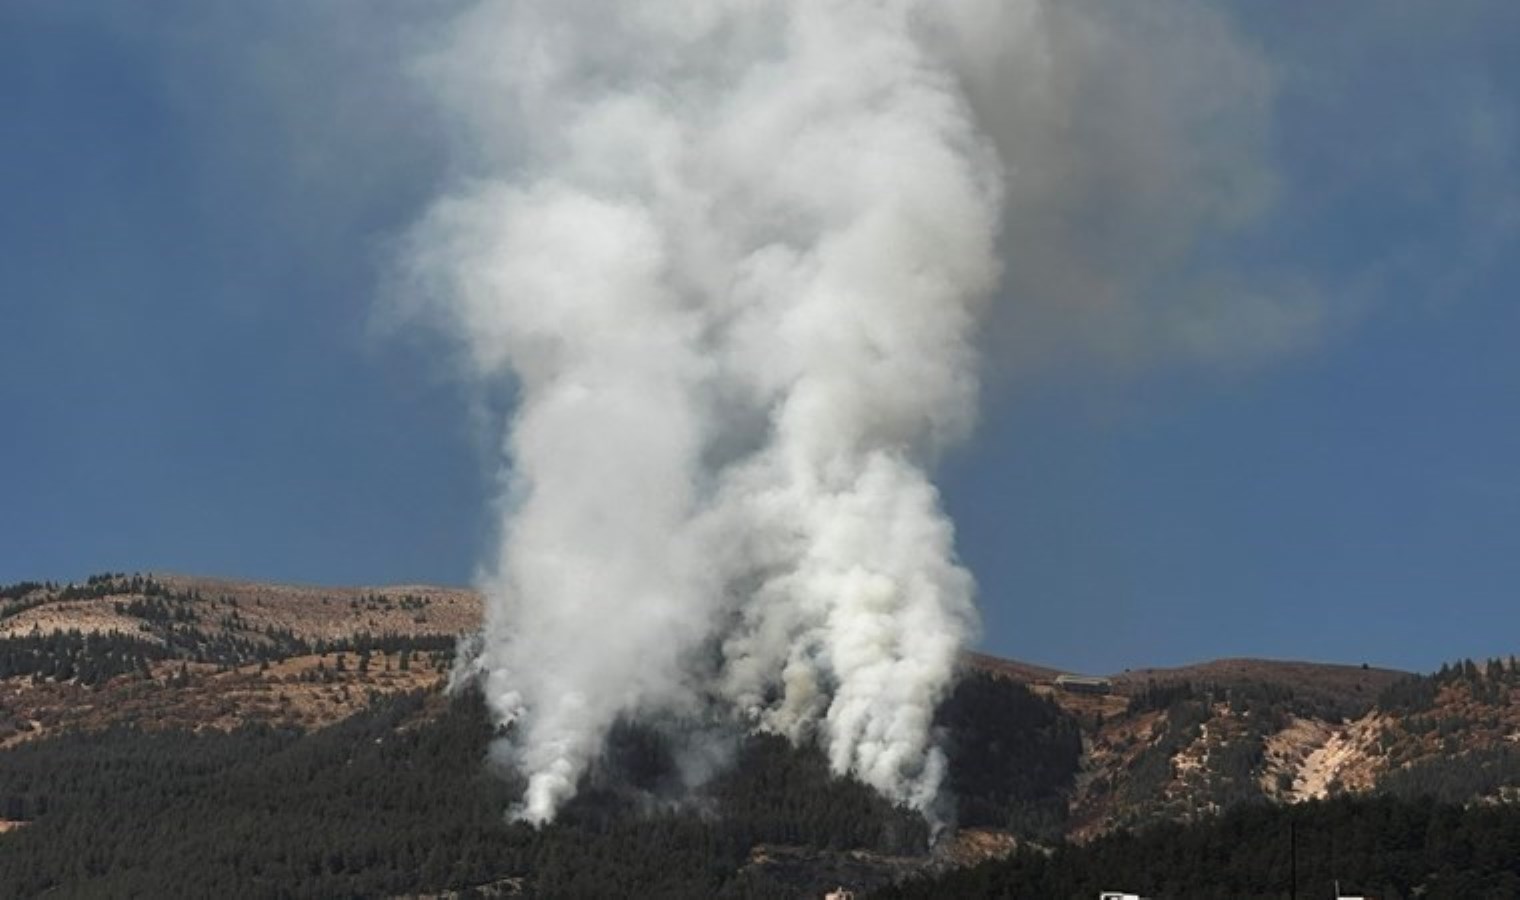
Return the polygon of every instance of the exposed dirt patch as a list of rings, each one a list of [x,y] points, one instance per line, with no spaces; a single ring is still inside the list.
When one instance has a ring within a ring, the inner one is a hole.
[[[1297,719],[1287,728],[1270,738],[1268,742],[1269,775],[1273,780],[1271,795],[1291,803],[1317,799],[1348,791],[1357,792],[1371,789],[1385,766],[1377,748],[1378,737],[1384,723],[1383,716],[1373,713],[1352,723],[1343,724]],[[1284,791],[1276,780],[1278,772],[1286,772],[1291,778],[1291,785]]]
[[[937,855],[953,866],[969,866],[990,860],[1006,858],[1017,849],[1019,842],[1013,835],[1000,830],[981,828],[968,828],[960,830],[950,839],[937,849]]]
[[[1290,717],[1288,725],[1265,740],[1264,761],[1261,783],[1264,793],[1276,799],[1290,801],[1301,799],[1299,786],[1303,783],[1305,767],[1311,755],[1323,748],[1336,731],[1335,727],[1323,721],[1296,717]]]
[[[1068,835],[1074,840],[1085,841],[1106,831],[1111,825],[1116,809],[1117,789],[1140,758],[1153,744],[1166,725],[1163,712],[1152,710],[1108,719],[1100,726],[1084,735],[1082,762],[1069,808]]]
[[[1345,727],[1330,726],[1326,740],[1308,753],[1294,779],[1290,799],[1297,801],[1327,797],[1334,789],[1338,792],[1340,785],[1340,774],[1357,757],[1354,742],[1348,738]]]

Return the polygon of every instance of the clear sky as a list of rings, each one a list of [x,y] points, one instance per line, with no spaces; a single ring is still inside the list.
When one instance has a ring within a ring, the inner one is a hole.
[[[1520,7],[1507,3],[1307,3],[1228,6],[1226,27],[1259,98],[1245,155],[1266,196],[1225,234],[1194,233],[1159,275],[1146,266],[1112,268],[1126,330],[1034,329],[1015,312],[988,337],[989,382],[978,436],[943,462],[940,477],[963,559],[979,580],[987,651],[1096,672],[1244,654],[1433,668],[1445,659],[1520,652],[1520,301]],[[82,2],[0,4],[0,516],[0,582],[149,569],[319,583],[468,582],[486,545],[498,468],[481,410],[451,372],[435,338],[384,327],[374,314],[395,242],[450,176],[442,124],[403,63],[407,41],[453,4],[180,2],[138,7]],[[1232,339],[1145,341],[1147,318],[1176,308],[1142,299],[1171,289],[1206,304],[1269,290],[1294,298]],[[1026,270],[1014,249],[1008,308],[1017,311]],[[1203,55],[1181,74],[1206,89],[1217,76]],[[1133,209],[1122,184],[1093,209]],[[1142,236],[1150,219],[1140,216],[1115,234]],[[1087,103],[1077,119],[1109,115]]]

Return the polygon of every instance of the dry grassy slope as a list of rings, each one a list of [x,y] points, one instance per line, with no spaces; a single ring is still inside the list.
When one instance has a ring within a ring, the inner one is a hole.
[[[199,594],[194,625],[198,630],[256,634],[270,627],[290,630],[296,637],[312,641],[349,638],[361,633],[423,635],[458,634],[475,628],[481,619],[481,599],[474,591],[418,585],[349,588],[284,585],[155,573],[144,575],[176,594]],[[141,632],[142,619],[122,614],[122,605],[146,595],[128,589],[129,579],[119,579],[105,596],[64,600],[60,591],[36,593],[25,598],[28,603],[42,599],[41,603],[0,618],[0,637],[76,629],[85,632]]]
[[[1152,685],[1169,685],[1187,682],[1197,685],[1268,685],[1291,690],[1297,698],[1355,709],[1370,705],[1384,688],[1410,674],[1404,671],[1351,665],[1260,659],[1224,659],[1180,667],[1134,669],[1111,675],[1113,694],[1107,700],[1095,700],[1092,696],[1055,690],[1055,680],[1062,670],[972,652],[966,655],[971,667],[999,676],[1008,677],[1054,696],[1062,705],[1081,715],[1101,710],[1106,713],[1124,705],[1123,698],[1137,694]]]
[[[1059,669],[1002,658],[976,652],[966,652],[966,661],[972,668],[981,670],[997,676],[1006,677],[1025,684],[1050,684],[1062,673]]]
[[[1366,792],[1405,769],[1450,771],[1468,766],[1469,755],[1520,743],[1520,686],[1481,690],[1465,680],[1440,686],[1430,707],[1410,714],[1369,707],[1350,718],[1286,714],[1280,720],[1218,702],[1211,704],[1200,719],[1173,727],[1165,710],[1120,714],[1088,729],[1085,769],[1073,801],[1073,837],[1097,835],[1127,820],[1188,817],[1217,811],[1212,798],[1248,793],[1280,802],[1297,802],[1347,792]],[[1232,660],[1223,669],[1235,676],[1259,670],[1267,679],[1284,674],[1302,697],[1361,699],[1369,687],[1394,681],[1389,673],[1372,670],[1372,682],[1358,682],[1359,668],[1273,665],[1260,669]],[[1251,763],[1245,780],[1229,774],[1230,762],[1239,764],[1243,757]],[[1145,793],[1133,790],[1139,784],[1149,785]]]
[[[345,654],[343,671],[337,671],[338,653],[333,655],[293,657],[265,667],[253,665],[223,671],[212,665],[166,661],[153,664],[151,679],[129,674],[89,688],[69,681],[33,683],[29,678],[0,679],[0,748],[70,730],[99,730],[120,724],[150,730],[183,729],[229,729],[255,722],[287,727],[319,728],[353,715],[379,696],[419,690],[439,691],[448,676],[445,662],[420,654],[402,670],[400,654],[372,654],[367,672],[359,672],[355,655]]]
[[[435,634],[459,634],[479,627],[483,607],[480,595],[472,590],[424,585],[400,585],[365,587],[325,587],[272,584],[166,574],[154,577],[177,591],[198,590],[203,597],[228,598],[236,603],[240,616],[256,626],[270,624],[291,629],[298,637],[313,639],[338,639],[358,633]]]
[[[375,652],[362,673],[355,653],[345,654],[340,672],[338,654],[293,656],[264,666],[253,663],[232,668],[176,659],[155,662],[147,679],[138,673],[117,676],[99,685],[34,680],[24,676],[0,679],[0,747],[70,729],[98,729],[125,722],[142,728],[230,728],[254,721],[311,728],[324,726],[359,711],[376,695],[440,687],[447,676],[443,653],[409,653],[403,672],[401,654]],[[212,637],[231,637],[259,643],[271,627],[312,643],[340,641],[361,635],[452,636],[479,627],[481,598],[473,591],[417,585],[347,588],[296,586],[163,574],[144,575],[156,585],[133,591],[131,576],[92,586],[98,596],[68,599],[67,585],[0,602],[0,637],[19,637],[68,631],[117,632],[162,645],[165,624],[126,612],[134,601],[154,600],[191,617],[172,624]]]
[[[1308,662],[1258,659],[1224,659],[1182,667],[1127,670],[1112,677],[1117,691],[1131,693],[1144,689],[1149,683],[1170,684],[1187,681],[1197,684],[1233,685],[1238,684],[1268,684],[1289,688],[1300,698],[1312,700],[1324,699],[1348,705],[1370,704],[1387,685],[1407,676],[1407,672],[1382,668]]]
[[[478,627],[482,613],[482,598],[473,590],[422,585],[401,585],[358,587],[302,586],[158,573],[144,574],[175,593],[198,593],[204,605],[194,627],[211,630],[229,628],[223,621],[236,612],[236,631],[259,632],[271,627],[290,630],[297,638],[339,640],[361,634],[443,635],[464,633]],[[1112,676],[1117,694],[1130,694],[1150,683],[1188,681],[1226,685],[1241,682],[1279,684],[1301,695],[1333,697],[1344,700],[1371,699],[1386,685],[1407,674],[1391,670],[1340,665],[1233,658],[1178,668],[1133,670]],[[0,619],[0,637],[64,630],[131,632],[140,628],[141,620],[121,613],[122,604],[138,596],[124,588],[95,599],[51,599]],[[970,652],[966,660],[972,667],[1048,689],[1062,670]],[[1088,711],[1082,700],[1063,693],[1061,699]]]
[[[1372,789],[1385,774],[1436,761],[1460,760],[1466,755],[1520,742],[1520,688],[1503,688],[1498,698],[1482,699],[1469,683],[1459,682],[1440,686],[1431,709],[1416,713],[1404,714],[1375,709],[1345,724],[1298,720],[1274,738],[1270,757],[1276,771],[1286,772],[1292,780],[1290,787],[1271,792],[1276,799],[1295,802],[1347,791],[1356,792]]]
[[[1106,695],[1075,694],[1055,687],[1056,670],[973,654],[968,661],[977,669],[1026,684],[1034,691],[1052,698],[1084,726],[1084,755],[1071,804],[1071,832],[1077,839],[1094,836],[1125,822],[1210,814],[1218,809],[1217,798],[1250,793],[1289,803],[1339,790],[1367,790],[1387,767],[1378,745],[1390,726],[1389,718],[1371,709],[1378,694],[1408,673],[1372,667],[1254,659],[1227,659],[1183,667],[1133,670],[1111,676],[1114,692]],[[1265,687],[1291,695],[1299,705],[1324,711],[1315,716],[1285,715],[1280,727],[1259,712],[1232,710],[1227,703],[1215,702],[1194,710],[1197,721],[1173,723],[1164,709],[1131,710],[1131,699],[1155,686],[1176,686],[1185,682],[1199,688]],[[1232,774],[1245,756],[1251,769],[1245,779]]]

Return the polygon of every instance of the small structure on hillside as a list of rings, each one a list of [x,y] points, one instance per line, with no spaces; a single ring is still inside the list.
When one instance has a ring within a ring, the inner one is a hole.
[[[855,893],[847,888],[841,886],[824,895],[824,900],[855,900]]]
[[[1106,677],[1071,674],[1062,674],[1057,677],[1054,682],[1057,687],[1063,690],[1075,693],[1100,694],[1109,694],[1112,690],[1112,681]]]
[[[1112,892],[1106,891],[1100,893],[1099,900],[1148,900],[1146,898],[1136,894],[1121,892]]]

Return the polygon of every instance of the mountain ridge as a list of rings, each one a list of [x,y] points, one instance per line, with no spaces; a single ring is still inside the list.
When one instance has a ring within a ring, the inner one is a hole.
[[[813,888],[815,879],[847,875],[860,887],[886,884],[922,866],[970,865],[1037,842],[1087,842],[1115,831],[1206,819],[1246,803],[1291,804],[1354,794],[1432,795],[1456,802],[1506,803],[1520,799],[1520,669],[1514,660],[1465,661],[1426,675],[1341,663],[1229,658],[1176,667],[1135,669],[1077,686],[1061,682],[1061,669],[968,651],[960,683],[942,707],[938,725],[947,736],[960,829],[938,854],[906,863],[896,842],[871,851],[767,841],[743,848],[741,869],[745,880]],[[474,591],[425,585],[329,587],[164,574],[104,573],[79,584],[26,583],[0,587],[0,770],[8,753],[82,734],[236,734],[252,726],[321,735],[392,703],[410,704],[397,729],[447,720],[457,702],[443,696],[457,635],[478,628],[482,600]],[[26,817],[0,814],[0,828],[25,831]],[[637,737],[628,745],[647,755],[651,737]],[[781,760],[774,748],[756,758]]]

